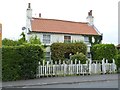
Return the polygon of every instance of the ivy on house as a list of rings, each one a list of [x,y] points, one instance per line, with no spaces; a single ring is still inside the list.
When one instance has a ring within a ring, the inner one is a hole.
[[[92,46],[96,44],[100,44],[102,40],[102,35],[83,35],[86,36],[89,38],[89,42]],[[95,41],[93,43],[92,39],[93,37]]]

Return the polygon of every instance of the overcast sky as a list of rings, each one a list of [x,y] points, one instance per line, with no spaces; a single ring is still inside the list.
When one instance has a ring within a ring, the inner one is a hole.
[[[4,24],[3,25],[3,27],[2,34],[3,34],[2,38],[8,38],[16,40],[16,39],[20,38],[20,35],[22,31],[21,28],[26,25],[26,10],[28,3],[31,3],[31,6],[33,10],[33,16],[35,16],[37,17],[40,12],[43,18],[56,19],[66,20],[71,21],[82,22],[86,22],[86,18],[89,10],[93,10],[94,22],[94,24],[101,33],[103,33],[103,43],[109,43],[118,44],[118,1],[120,0],[0,0],[0,23]]]

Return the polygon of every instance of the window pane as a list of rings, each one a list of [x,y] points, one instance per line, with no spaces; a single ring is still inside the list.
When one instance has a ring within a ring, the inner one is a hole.
[[[50,42],[50,35],[48,35],[44,34],[43,37],[43,43],[45,44],[49,44]]]
[[[71,41],[71,36],[64,36],[64,42],[66,43],[70,43]]]
[[[85,36],[84,39],[85,42],[89,42],[89,37]]]

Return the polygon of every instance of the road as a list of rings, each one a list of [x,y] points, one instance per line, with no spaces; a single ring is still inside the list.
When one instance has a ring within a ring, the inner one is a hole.
[[[56,84],[50,85],[46,85],[38,86],[40,85],[34,86],[27,86],[29,87],[26,86],[21,88],[118,88],[118,80],[114,80],[112,81],[107,81],[93,82],[88,82],[82,83],[68,84],[60,84],[54,85]]]
[[[94,75],[78,76],[74,76],[58,77],[54,77],[42,78],[27,80],[14,81],[4,82],[2,83],[2,87],[8,88],[11,87],[16,88],[14,87],[27,88],[118,88],[118,76],[120,75],[116,74],[106,74],[104,75]]]

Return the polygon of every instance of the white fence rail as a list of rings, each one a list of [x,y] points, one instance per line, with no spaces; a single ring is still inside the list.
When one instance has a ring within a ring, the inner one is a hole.
[[[58,64],[56,61],[54,65],[52,61],[51,62],[47,61],[46,65],[44,61],[43,62],[41,65],[39,61],[39,63],[37,77],[46,76],[59,76],[74,75],[79,75],[83,74],[81,75],[90,74],[102,74],[111,73],[115,73],[116,71],[116,65],[114,59],[112,63],[108,63],[108,61],[107,59],[105,63],[105,61],[103,58],[102,63],[95,61],[97,62],[92,62],[91,60],[87,61],[86,60],[86,64],[81,64],[79,60],[78,64],[76,60],[74,64],[72,60],[69,64],[66,64],[63,60],[63,62],[62,64],[60,60]]]

